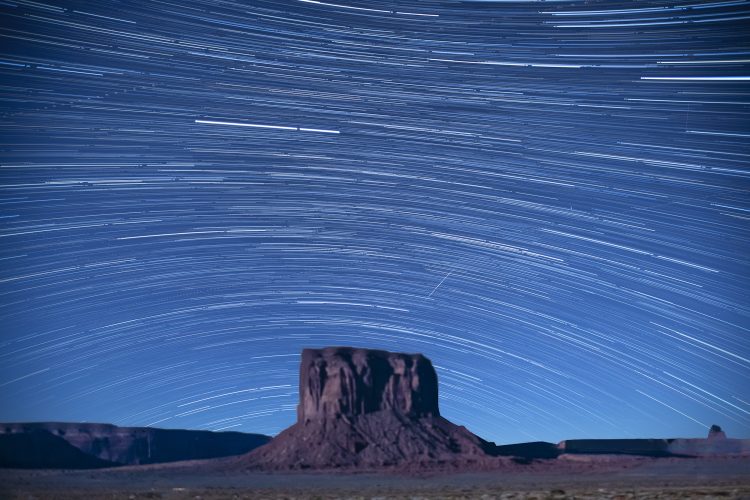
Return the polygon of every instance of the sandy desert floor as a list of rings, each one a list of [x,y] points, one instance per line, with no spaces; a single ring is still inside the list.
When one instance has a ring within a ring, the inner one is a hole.
[[[671,499],[692,498],[750,498],[750,458],[686,459],[659,459],[626,457],[598,458],[593,461],[579,457],[570,460],[540,461],[530,465],[516,465],[493,471],[450,473],[445,471],[413,476],[402,475],[397,470],[389,473],[269,473],[208,470],[198,462],[181,465],[134,467],[89,471],[17,470],[0,470],[0,497],[11,499],[145,499],[149,498],[206,500],[213,499],[477,499],[534,499],[593,498],[616,499],[647,498]]]

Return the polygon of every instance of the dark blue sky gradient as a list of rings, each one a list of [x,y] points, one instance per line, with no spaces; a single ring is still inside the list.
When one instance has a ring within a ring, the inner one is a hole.
[[[442,414],[484,437],[501,443],[571,438],[703,436],[714,422],[735,437],[750,437],[749,228],[750,2],[531,2],[237,1],[39,2],[7,0],[0,3],[0,421],[57,420],[274,433],[295,421],[299,352],[304,347],[350,345],[427,354],[438,368]]]

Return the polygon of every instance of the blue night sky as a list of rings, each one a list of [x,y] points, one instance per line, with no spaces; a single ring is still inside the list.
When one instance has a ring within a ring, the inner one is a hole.
[[[702,437],[715,422],[731,437],[750,437],[750,313],[748,301],[750,217],[750,2],[562,1],[548,2],[221,0],[105,1],[2,0],[0,12],[0,421],[90,421],[129,425],[277,433],[296,419],[299,352],[305,347],[347,345],[426,354],[437,366],[442,414],[485,438],[502,443],[589,437]]]

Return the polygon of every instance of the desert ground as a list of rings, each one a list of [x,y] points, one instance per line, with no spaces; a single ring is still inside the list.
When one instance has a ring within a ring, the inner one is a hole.
[[[11,499],[143,499],[150,498],[207,500],[212,499],[460,499],[532,499],[592,498],[619,499],[642,498],[676,499],[681,498],[750,498],[750,458],[703,458],[579,457],[535,461],[529,464],[508,464],[498,469],[473,472],[441,470],[408,474],[403,471],[342,473],[334,472],[265,473],[249,471],[222,471],[215,461],[193,462],[155,466],[137,466],[95,470],[0,470],[0,497]]]

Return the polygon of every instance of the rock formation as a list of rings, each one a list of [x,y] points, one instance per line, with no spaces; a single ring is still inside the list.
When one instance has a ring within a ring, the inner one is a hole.
[[[100,459],[84,452],[72,445],[62,438],[44,429],[31,429],[25,432],[5,433],[0,433],[0,468],[48,469],[53,468],[78,469],[89,469],[115,466],[119,464]]]
[[[713,425],[710,429],[707,438],[679,438],[657,439],[583,439],[562,441],[557,445],[561,453],[570,454],[611,454],[634,455],[657,457],[667,457],[671,456],[686,457],[741,456],[750,455],[750,439],[728,439],[719,426]]]
[[[669,451],[675,454],[709,457],[711,456],[750,455],[750,439],[737,439],[727,438],[726,435],[718,425],[712,425],[706,439],[687,439],[681,438],[670,440]]]
[[[305,349],[302,354],[300,373],[300,398],[296,423],[282,432],[269,443],[238,459],[242,466],[267,469],[284,469],[374,467],[483,460],[495,446],[439,416],[437,377],[430,361],[420,354],[401,354],[382,351],[341,347],[323,349]]]
[[[342,415],[352,416],[384,411],[389,411],[413,417],[430,416],[439,416],[438,403],[437,376],[429,360],[420,354],[400,354],[374,350],[343,348],[330,348],[321,350],[305,349],[302,354],[300,376],[300,403],[298,407],[298,421],[335,418]]]
[[[726,439],[726,435],[723,431],[720,426],[713,424],[709,430],[707,438],[709,440],[719,440]]]
[[[36,423],[12,423],[0,424],[0,467],[47,468],[90,468],[159,463],[240,455],[268,442],[270,437],[258,434],[163,429],[136,427],[119,427],[108,424],[40,422]]]
[[[583,454],[590,455],[601,454],[634,455],[658,457],[664,457],[674,455],[669,449],[669,444],[670,440],[666,439],[575,439],[573,440],[566,440],[559,443],[558,447],[561,453],[570,454]]]
[[[563,441],[558,444],[538,442],[497,446],[446,420],[439,413],[437,375],[430,361],[422,355],[343,347],[322,349],[304,349],[301,360],[297,422],[274,438],[256,434],[118,427],[106,424],[54,423],[0,424],[0,467],[45,468],[93,468],[225,457],[232,457],[213,462],[217,470],[236,468],[262,470],[320,469],[361,470],[397,467],[399,471],[492,469],[511,463],[529,463],[539,459],[554,459],[558,457],[609,455],[633,455],[657,457],[694,456],[750,456],[750,439],[727,439],[719,426],[712,426],[706,439],[583,439]]]

